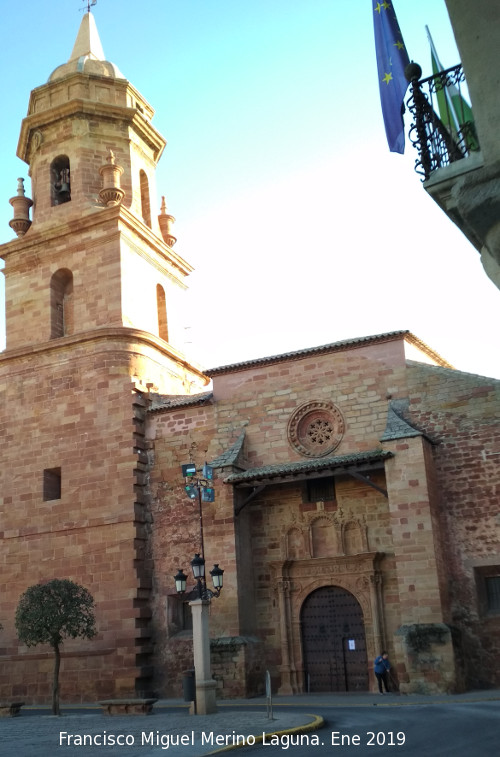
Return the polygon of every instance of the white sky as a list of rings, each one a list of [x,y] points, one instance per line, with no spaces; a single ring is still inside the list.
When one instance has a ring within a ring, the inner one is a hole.
[[[176,218],[177,252],[194,265],[185,315],[187,350],[206,367],[387,331],[409,329],[461,370],[500,378],[500,354],[497,335],[500,294],[483,271],[479,255],[424,191],[413,167],[417,153],[408,142],[405,156],[389,153],[380,110],[373,33],[373,4],[368,0],[144,0],[99,0],[93,9],[105,53],[156,109],[154,124],[169,142],[157,172],[158,192],[166,195],[170,210]],[[17,176],[27,177],[27,168],[15,155],[21,120],[26,114],[30,89],[45,83],[52,70],[69,58],[81,19],[79,0],[55,0],[25,4],[0,1],[3,23],[0,32],[0,68],[5,86],[1,124],[0,242],[11,240],[9,197],[15,194]],[[443,66],[459,63],[444,0],[395,0],[395,7],[409,54],[430,75],[430,57],[424,26],[428,23]]]

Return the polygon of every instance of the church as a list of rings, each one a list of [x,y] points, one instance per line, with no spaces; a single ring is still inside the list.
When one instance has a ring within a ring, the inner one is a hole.
[[[62,650],[61,699],[77,702],[131,696],[181,696],[183,672],[194,664],[190,602],[176,591],[174,577],[198,553],[224,570],[224,589],[210,604],[211,662],[219,699],[261,694],[267,670],[276,693],[374,690],[371,660],[385,648],[401,692],[449,692],[500,685],[500,551],[499,528],[500,381],[457,371],[408,330],[373,335],[204,370],[182,352],[182,296],[191,267],[174,249],[173,217],[157,198],[155,171],[166,144],[153,122],[154,109],[104,54],[93,16],[86,13],[69,59],[31,92],[27,115],[21,125],[17,154],[30,167],[31,191],[19,179],[10,225],[17,238],[0,246],[6,281],[6,349],[0,356],[2,451],[0,498],[1,504],[0,697],[42,703],[50,698],[53,654],[45,647],[26,648],[18,642],[13,620],[19,598],[28,586],[54,578],[68,578],[86,587],[95,598],[98,635],[93,641],[68,640]],[[188,497],[183,467],[213,468],[212,496],[202,503],[202,532],[197,501]]]

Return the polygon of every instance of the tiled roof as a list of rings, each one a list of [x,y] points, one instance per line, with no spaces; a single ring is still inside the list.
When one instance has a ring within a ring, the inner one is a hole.
[[[245,430],[243,430],[238,438],[232,446],[210,463],[213,468],[221,468],[236,465],[238,458],[243,447],[245,436]]]
[[[205,370],[205,375],[212,376],[244,370],[254,367],[267,365],[317,354],[322,354],[356,348],[369,344],[373,344],[403,339],[421,350],[440,365],[452,367],[433,350],[406,329],[382,334],[344,340],[328,344],[276,355],[264,357]]]
[[[393,400],[389,403],[387,418],[386,428],[380,441],[386,441],[419,436],[423,436],[422,432],[413,426],[410,421],[404,418],[404,413],[407,412],[409,405],[409,399]]]
[[[149,408],[149,412],[154,412],[171,409],[189,406],[194,406],[208,404],[211,402],[213,396],[213,392],[206,392],[194,395],[150,395],[152,398],[151,404]]]
[[[290,463],[280,463],[251,469],[231,475],[223,482],[229,484],[237,484],[270,479],[290,477],[297,475],[338,469],[355,467],[359,470],[374,463],[380,462],[392,457],[394,453],[378,449],[354,454],[308,460]]]

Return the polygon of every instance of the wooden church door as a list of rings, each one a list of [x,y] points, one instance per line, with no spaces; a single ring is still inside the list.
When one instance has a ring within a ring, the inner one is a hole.
[[[305,690],[310,692],[333,691],[369,691],[365,633],[362,609],[356,598],[348,591],[340,587],[328,586],[312,592],[304,601],[301,612],[302,643],[305,675]]]

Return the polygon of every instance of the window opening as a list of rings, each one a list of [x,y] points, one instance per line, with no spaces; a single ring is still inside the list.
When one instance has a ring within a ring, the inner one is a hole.
[[[50,339],[59,338],[73,333],[74,328],[73,305],[73,277],[72,272],[67,269],[60,269],[54,273],[51,279],[50,289],[51,303],[51,324]]]
[[[142,169],[140,172],[140,187],[141,207],[141,211],[142,217],[145,223],[151,228],[151,214],[150,203],[149,184],[147,176],[145,172]]]
[[[43,472],[43,500],[46,501],[56,500],[61,498],[61,468],[55,468],[51,469],[45,469]]]
[[[333,477],[322,478],[312,479],[307,481],[307,502],[332,501],[335,499],[335,486]]]
[[[476,584],[478,595],[478,608],[481,615],[500,615],[500,565],[493,565],[491,566],[481,566],[474,569]]]
[[[486,596],[487,608],[488,612],[500,612],[500,575],[487,577],[485,579]]]
[[[159,337],[168,342],[168,329],[166,305],[166,298],[164,289],[159,283],[156,288],[157,296],[157,306],[158,328]]]
[[[192,611],[188,600],[183,599],[177,595],[168,595],[166,607],[167,615],[167,627],[169,636],[174,636],[185,632],[192,633],[193,627]]]

